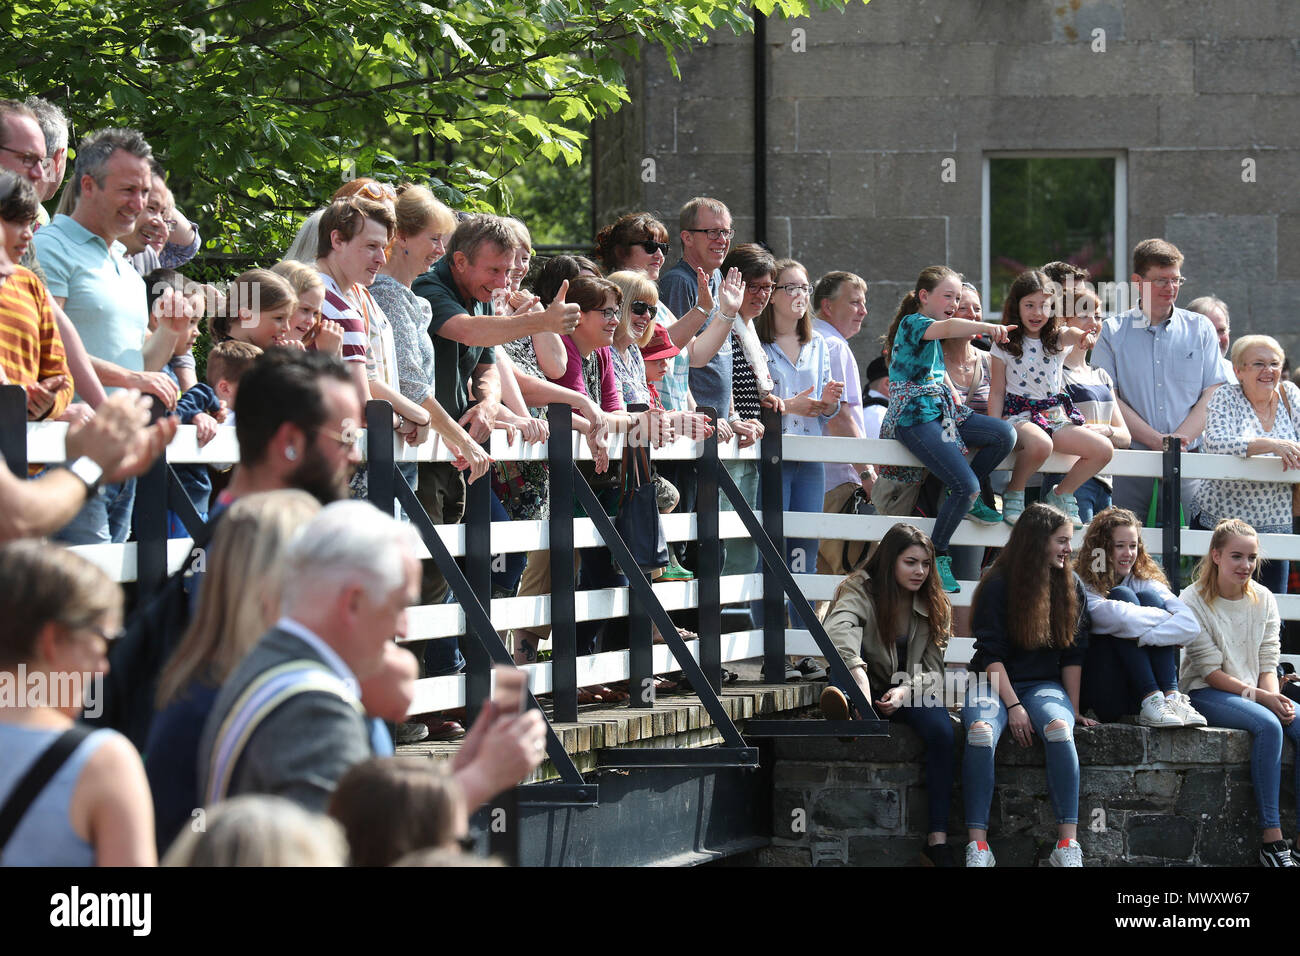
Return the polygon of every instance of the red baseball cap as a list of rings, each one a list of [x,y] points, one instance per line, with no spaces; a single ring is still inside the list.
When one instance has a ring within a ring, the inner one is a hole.
[[[682,350],[672,343],[668,333],[664,327],[656,323],[649,343],[640,349],[644,361],[648,361],[676,356]]]

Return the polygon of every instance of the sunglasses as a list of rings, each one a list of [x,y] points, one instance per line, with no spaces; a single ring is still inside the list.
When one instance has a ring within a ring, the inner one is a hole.
[[[648,239],[638,242],[632,243],[633,246],[640,246],[647,254],[652,255],[657,251],[665,255],[667,254],[669,248],[669,244],[665,242],[660,242]]]
[[[643,316],[648,314],[653,311],[654,307],[648,303],[640,300],[634,300],[629,308],[632,314],[639,316]]]
[[[359,188],[356,193],[376,201],[395,201],[397,197],[396,190],[388,183],[370,182]]]

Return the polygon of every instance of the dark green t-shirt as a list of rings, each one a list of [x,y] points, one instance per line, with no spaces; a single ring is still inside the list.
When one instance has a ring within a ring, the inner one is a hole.
[[[429,330],[434,348],[434,376],[435,396],[440,405],[458,421],[469,408],[468,385],[478,364],[495,364],[494,347],[467,346],[438,334],[441,327],[453,316],[463,314],[474,316],[493,314],[491,303],[467,302],[461,297],[452,277],[449,257],[444,257],[428,272],[418,277],[411,289],[430,303],[432,314]]]

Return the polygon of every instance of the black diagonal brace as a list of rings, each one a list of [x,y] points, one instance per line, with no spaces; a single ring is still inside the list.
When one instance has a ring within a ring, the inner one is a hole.
[[[847,668],[809,603],[798,587],[784,560],[768,536],[729,474],[724,468],[717,471],[719,486],[727,496],[753,538],[767,569],[777,577],[799,616],[808,624],[808,628],[826,661],[835,683],[845,694],[864,720],[879,720],[878,716]]]
[[[630,593],[635,594],[643,609],[648,612],[666,644],[686,675],[727,746],[744,749],[747,745],[707,680],[702,670],[678,633],[677,628],[660,603],[652,587],[616,530],[611,520],[583,476],[574,469],[574,490],[579,504],[584,508],[614,559],[628,580]]]
[[[199,515],[173,467],[169,464],[167,468],[167,508],[176,514],[192,539],[197,542],[206,529],[206,522]]]
[[[417,530],[464,612],[469,632],[479,641],[497,666],[515,667],[515,663],[493,627],[489,616],[474,594],[473,590],[439,536],[435,527],[402,474],[394,470],[394,484],[398,499]],[[583,779],[548,720],[547,722],[547,754],[565,784],[584,785]],[[529,689],[527,706],[541,710],[539,703]]]

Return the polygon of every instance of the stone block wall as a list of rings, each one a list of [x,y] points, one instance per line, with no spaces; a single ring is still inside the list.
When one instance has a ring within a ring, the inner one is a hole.
[[[1249,769],[1249,736],[1243,731],[1192,728],[1159,731],[1124,723],[1075,730],[1081,768],[1079,835],[1087,866],[1162,865],[1252,866],[1258,853],[1259,833]],[[922,739],[910,728],[895,724],[889,738],[778,740],[775,751],[772,845],[756,853],[755,863],[787,866],[832,865],[879,866],[918,864],[928,820]],[[996,755],[996,786],[990,813],[990,842],[1000,867],[1043,865],[1055,842],[1055,814],[1048,794],[1042,742],[1022,750],[1004,735]],[[961,789],[962,728],[955,719],[958,764],[948,833],[959,854],[966,841]],[[1296,807],[1289,747],[1285,757],[1281,811],[1286,834]]]
[[[1290,351],[1300,349],[1300,328],[1290,321],[1287,304],[1300,296],[1300,40],[1300,5],[1291,0],[872,0],[868,5],[852,0],[845,12],[825,11],[799,21],[767,20],[767,84],[761,107],[767,120],[766,239],[778,255],[801,259],[814,277],[832,269],[850,269],[868,278],[870,316],[853,346],[865,363],[921,267],[940,261],[982,282],[982,161],[989,152],[1117,150],[1127,161],[1128,247],[1116,256],[1122,265],[1137,240],[1163,234],[1187,253],[1181,302],[1212,292],[1230,303],[1234,336],[1250,331],[1275,334]],[[754,239],[754,41],[725,30],[679,60],[681,80],[675,80],[658,50],[628,68],[637,110],[597,124],[597,220],[637,208],[651,209],[667,223],[675,245],[677,208],[697,193],[718,196],[733,209],[738,243]],[[955,182],[940,180],[944,160],[955,160]],[[1243,160],[1254,161],[1253,181],[1243,181]]]

